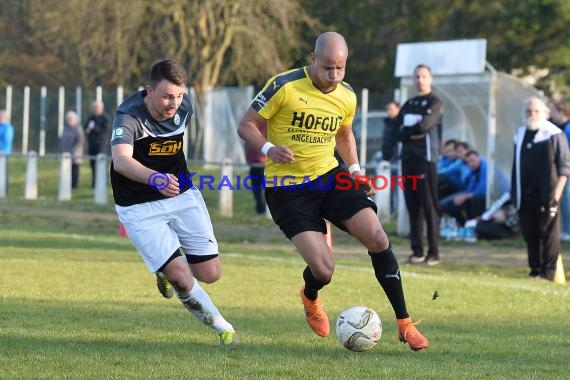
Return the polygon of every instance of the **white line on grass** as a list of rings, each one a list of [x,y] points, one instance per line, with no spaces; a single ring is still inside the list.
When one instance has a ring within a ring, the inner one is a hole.
[[[556,285],[537,281],[536,283],[520,284],[509,283],[512,279],[506,280],[500,284],[483,280],[484,273],[477,278],[477,284],[483,286],[521,290],[564,297],[567,297],[569,293],[560,288]],[[88,235],[57,233],[45,233],[51,237],[55,237],[70,238],[80,240],[103,242],[124,245],[131,245],[127,239],[121,240],[116,238],[106,237],[103,235],[92,236]],[[453,279],[440,275],[428,274],[402,270],[405,275],[414,278],[422,279],[446,283],[451,282],[455,285],[461,283],[468,285],[472,285],[473,281],[465,277],[457,278],[455,275]],[[238,253],[227,252],[222,254],[222,257],[229,257],[246,258],[251,260],[268,261],[291,265],[297,265],[301,262],[299,258],[279,258],[267,256],[257,256]],[[361,272],[373,273],[373,269],[369,267],[348,265],[338,263],[334,265],[339,268]],[[528,282],[533,280],[524,280]]]
[[[453,283],[454,286],[461,282],[467,286],[473,285],[473,281],[477,281],[477,285],[491,287],[521,290],[541,293],[545,295],[549,294],[556,296],[567,297],[569,293],[556,288],[557,285],[537,281],[535,284],[514,284],[509,282],[520,280],[507,279],[503,282],[499,283],[481,280],[487,275],[482,274],[474,280],[463,276],[450,278],[443,276],[439,272],[438,275],[421,273],[410,271],[401,271],[407,276],[420,279],[425,279],[445,283]],[[238,253],[231,253],[227,252],[222,254],[222,257],[230,257],[243,258],[260,261],[268,261],[290,265],[298,265],[301,261],[297,258],[280,258],[265,256],[257,256]],[[369,267],[338,264],[334,264],[338,268],[346,269],[361,272],[373,273],[373,269]],[[524,281],[533,281],[529,279]]]

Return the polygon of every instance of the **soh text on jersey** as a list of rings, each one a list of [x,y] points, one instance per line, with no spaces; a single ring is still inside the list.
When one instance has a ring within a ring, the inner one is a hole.
[[[149,156],[160,156],[175,155],[182,147],[182,141],[175,141],[170,140],[163,142],[155,142],[150,144],[149,149]]]

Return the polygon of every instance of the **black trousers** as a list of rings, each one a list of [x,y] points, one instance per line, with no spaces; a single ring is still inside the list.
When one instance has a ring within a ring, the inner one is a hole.
[[[474,197],[468,200],[461,206],[456,206],[454,203],[454,196],[461,194],[459,193],[448,196],[440,201],[440,211],[445,214],[449,214],[451,217],[455,218],[459,225],[459,226],[463,227],[467,220],[475,218],[481,215],[485,210],[486,199],[482,197]]]
[[[407,159],[402,161],[402,174],[406,179],[404,193],[405,200],[409,215],[410,229],[410,238],[412,253],[415,256],[421,257],[424,253],[423,248],[424,220],[427,227],[428,249],[428,257],[439,258],[439,224],[438,177],[436,171],[436,164],[422,159]],[[420,176],[416,181],[417,186],[415,190],[412,187],[412,182],[408,176]]]
[[[80,170],[80,165],[78,164],[73,163],[71,166],[71,184],[74,189],[78,187]]]
[[[545,211],[541,211],[541,207],[528,201],[522,201],[519,213],[520,225],[522,234],[527,246],[528,262],[532,276],[544,276],[553,281],[556,267],[557,258],[560,252],[560,216],[558,212],[553,218]]]
[[[265,168],[262,166],[250,166],[250,176],[252,176],[251,183],[253,189],[252,191],[255,203],[255,209],[257,214],[265,214],[266,204],[263,185],[264,171]]]
[[[89,156],[95,156],[103,152],[103,148],[100,145],[96,144],[89,144],[88,148],[88,152]],[[90,159],[90,164],[92,175],[92,188],[96,187],[95,186],[96,172],[96,161],[95,157],[91,158]]]

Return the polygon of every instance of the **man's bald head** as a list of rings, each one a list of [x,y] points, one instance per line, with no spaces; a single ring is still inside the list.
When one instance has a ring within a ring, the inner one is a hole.
[[[342,35],[338,33],[334,32],[326,32],[319,35],[315,43],[314,54],[321,56],[330,54],[348,56],[348,47],[346,41]]]
[[[348,52],[347,44],[343,36],[335,32],[325,32],[318,36],[315,45],[315,50],[311,54],[311,64],[309,68],[309,75],[314,85],[323,92],[327,93],[334,90],[337,86],[344,79]]]
[[[93,114],[97,116],[101,115],[104,111],[104,104],[103,102],[99,100],[95,100],[92,104],[92,108]]]

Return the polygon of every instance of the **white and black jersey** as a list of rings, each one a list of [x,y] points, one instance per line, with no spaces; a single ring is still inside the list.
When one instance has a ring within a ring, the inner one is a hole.
[[[439,157],[440,143],[442,135],[442,119],[443,105],[439,98],[432,93],[412,98],[405,102],[400,111],[398,117],[398,122],[400,126],[399,138],[402,143],[401,159],[423,159],[429,162],[436,162]],[[412,135],[418,136],[420,138],[411,138]]]
[[[184,192],[192,186],[189,180],[189,174],[183,148],[183,136],[193,111],[189,98],[185,93],[182,103],[174,117],[163,121],[157,121],[150,115],[144,102],[147,90],[142,90],[131,95],[120,105],[116,112],[112,130],[111,145],[128,144],[133,146],[133,158],[138,161],[144,166],[161,173],[169,173],[179,177],[180,192]],[[115,204],[122,206],[127,206],[166,198],[155,188],[148,184],[136,182],[115,171],[111,163],[110,175]]]

